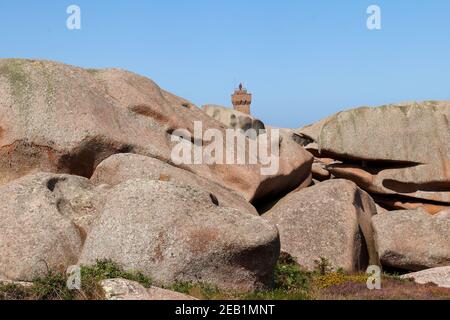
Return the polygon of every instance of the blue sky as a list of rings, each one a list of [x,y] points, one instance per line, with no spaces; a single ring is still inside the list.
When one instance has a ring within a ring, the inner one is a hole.
[[[347,0],[281,0],[277,1],[235,0],[113,0],[32,1],[18,0],[11,1],[1,0],[0,5],[0,57],[22,57],[55,60],[86,67],[120,67],[148,76],[164,88],[199,105],[210,103],[230,105],[230,95],[235,84],[242,80],[254,95],[253,114],[270,124],[287,127],[299,127],[344,109],[361,105],[376,105],[407,100],[450,99],[450,0],[415,1],[397,0]],[[373,3],[382,8],[382,31],[369,31],[366,27],[366,9]],[[66,9],[71,3],[81,7],[82,30],[71,31],[66,28]]]

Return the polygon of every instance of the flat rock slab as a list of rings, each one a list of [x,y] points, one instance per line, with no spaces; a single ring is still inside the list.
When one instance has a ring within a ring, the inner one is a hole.
[[[413,279],[416,283],[420,284],[424,284],[433,283],[441,287],[450,289],[450,266],[448,267],[442,267],[429,269],[414,273],[412,273],[401,276],[402,279]]]
[[[100,282],[100,284],[105,293],[105,298],[108,300],[144,300],[151,301],[149,300],[159,301],[168,300],[172,301],[179,300],[198,300],[187,295],[156,287],[145,288],[145,287],[138,283],[133,281],[122,279],[109,279]]]

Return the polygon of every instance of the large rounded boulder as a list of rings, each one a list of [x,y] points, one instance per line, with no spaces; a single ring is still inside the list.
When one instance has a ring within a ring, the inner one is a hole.
[[[161,285],[168,285],[178,281],[201,282],[217,285],[222,288],[246,291],[267,288],[272,284],[274,267],[279,253],[279,239],[277,229],[269,223],[254,215],[218,205],[213,194],[187,186],[180,186],[171,182],[142,180],[131,180],[116,186],[110,192],[101,216],[94,226],[88,237],[79,264],[93,264],[100,259],[110,259],[116,262],[126,270],[139,270]]]
[[[64,271],[68,266],[76,264],[85,238],[102,205],[101,199],[102,189],[95,188],[87,179],[74,176],[40,173],[23,177],[0,188],[0,275],[10,280],[23,281],[30,281],[37,277],[45,276],[50,271]]]
[[[291,193],[276,204],[264,217],[276,225],[279,229],[281,242],[281,249],[295,258],[299,264],[312,271],[316,266],[316,262],[323,258],[327,259],[335,269],[342,268],[349,272],[365,270],[369,264],[374,265],[379,264],[377,253],[375,248],[371,223],[372,218],[377,212],[374,202],[368,194],[357,187],[353,182],[344,180],[330,180],[300,191]]]
[[[255,215],[259,215],[256,209],[238,193],[217,183],[194,174],[188,171],[172,166],[157,159],[149,157],[133,154],[118,154],[110,157],[98,165],[91,179],[96,185],[106,184],[111,186],[115,186],[123,182],[131,180],[140,179],[160,181],[170,181],[180,185],[189,186],[208,191],[217,196],[217,201],[221,206],[233,208],[244,212],[248,212]]]
[[[450,266],[450,211],[443,212],[432,216],[421,209],[415,210],[406,210],[389,212],[377,215],[373,220],[373,225],[376,244],[382,264],[388,267],[410,271],[420,271],[426,269],[446,266]]]

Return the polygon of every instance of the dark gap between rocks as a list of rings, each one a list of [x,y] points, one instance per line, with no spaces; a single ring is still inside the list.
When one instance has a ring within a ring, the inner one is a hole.
[[[69,174],[81,176],[89,179],[91,178],[98,164],[109,157],[116,154],[133,153],[133,146],[129,145],[119,145],[117,146],[112,143],[108,143],[94,139],[85,143],[73,152],[62,156],[59,162],[59,167],[64,171],[69,173]]]
[[[396,160],[374,159],[368,159],[360,158],[353,156],[347,154],[343,155],[336,154],[331,152],[323,151],[320,153],[314,150],[309,149],[307,150],[317,158],[328,158],[333,159],[336,161],[342,162],[342,166],[348,165],[352,165],[357,166],[365,170],[373,170],[368,172],[374,173],[374,174],[387,169],[397,169],[414,167],[425,164],[419,162]]]
[[[417,198],[405,196],[406,195],[386,195],[370,193],[370,196],[376,201],[374,202],[392,201],[396,201],[404,203],[414,203],[427,204],[439,206],[446,206],[450,207],[450,203],[435,201]]]
[[[307,180],[310,174],[310,170],[306,170],[305,167],[299,167],[295,171],[291,173],[291,176],[299,177],[297,182],[283,188],[282,188],[277,185],[283,185],[283,179],[290,179],[285,176],[275,176],[262,182],[255,193],[258,194],[262,193],[266,195],[252,199],[250,202],[257,210],[261,215],[265,213],[275,206],[278,202],[290,193],[294,191],[301,186],[302,182]],[[260,191],[266,189],[271,190],[265,193]]]
[[[447,182],[433,182],[421,184],[409,183],[405,183],[393,180],[387,179],[383,181],[382,185],[386,188],[399,193],[414,193],[418,191],[435,192],[450,192],[450,184]]]

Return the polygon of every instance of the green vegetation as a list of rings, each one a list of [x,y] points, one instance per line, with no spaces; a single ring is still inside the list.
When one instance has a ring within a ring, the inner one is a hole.
[[[300,265],[296,262],[297,261],[288,254],[282,253],[276,267],[275,272],[275,289],[279,289],[288,291],[297,290],[308,290],[311,279],[311,274],[301,269]]]
[[[152,280],[144,275],[140,272],[126,272],[121,269],[118,265],[110,260],[100,260],[93,266],[81,266],[81,273],[82,279],[91,279],[97,281],[97,282],[108,279],[120,278],[129,280],[137,282],[141,284],[146,288],[150,288],[152,284]]]
[[[363,273],[347,274],[341,269],[333,270],[326,258],[317,259],[315,271],[305,271],[290,255],[282,254],[275,269],[274,287],[270,290],[247,293],[243,293],[220,290],[215,286],[202,283],[178,282],[165,288],[170,290],[189,295],[202,300],[320,300],[324,299],[343,300],[367,300],[372,299],[381,300],[404,299],[445,299],[450,300],[450,290],[431,285],[419,285],[407,280],[401,279],[395,275],[383,275],[382,282],[382,290],[368,290],[366,283],[369,275]],[[0,300],[95,300],[104,299],[104,293],[99,283],[106,279],[121,278],[138,282],[148,288],[152,282],[149,278],[138,272],[125,272],[110,260],[97,261],[95,266],[85,266],[81,267],[82,283],[82,290],[69,290],[66,285],[67,277],[64,273],[51,272],[45,277],[36,279],[26,287],[19,284],[0,284]]]
[[[368,290],[367,285],[368,275],[364,273],[348,274],[341,268],[333,270],[328,259],[321,257],[316,262],[316,267],[314,271],[305,271],[291,256],[282,253],[275,270],[274,288],[270,290],[248,293],[239,293],[221,290],[204,284],[180,283],[175,284],[168,289],[193,296],[199,299],[210,300],[315,300],[365,300],[418,299],[450,299],[450,290],[436,287],[435,285],[419,285],[407,280],[401,279],[395,275],[384,274],[382,280],[382,290]]]
[[[193,283],[189,282],[177,282],[172,285],[167,287],[166,288],[166,289],[184,294],[189,294],[189,293],[195,286]]]
[[[109,260],[100,260],[93,266],[81,266],[81,290],[68,290],[67,285],[68,276],[64,273],[58,272],[50,272],[44,277],[34,279],[29,286],[23,286],[16,284],[0,284],[0,300],[90,300],[103,299],[104,295],[103,291],[99,283],[103,280],[117,278],[122,278],[138,282],[148,289],[153,281],[139,272],[125,272],[116,264]]]
[[[313,273],[303,270],[292,257],[286,254],[282,254],[275,269],[274,286],[273,290],[268,290],[249,293],[242,293],[226,291],[221,290],[213,286],[206,284],[195,284],[183,282],[177,283],[167,288],[171,290],[190,295],[199,299],[214,300],[224,299],[231,300],[302,300],[313,299],[309,291],[312,280]]]
[[[28,298],[30,292],[28,288],[21,285],[15,284],[0,284],[0,300],[24,300]]]
[[[193,296],[199,299],[206,300],[212,300],[231,299],[233,298],[231,294],[220,290],[214,285],[204,283],[194,284],[190,282],[177,282],[168,287],[167,285],[166,289],[184,294]]]

